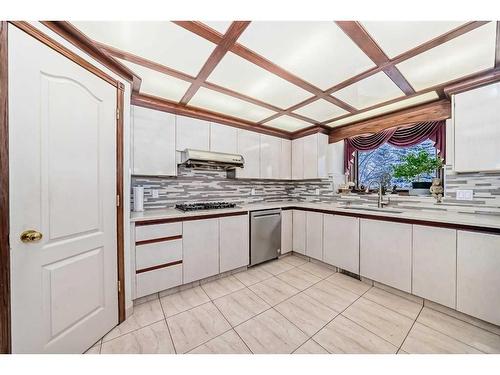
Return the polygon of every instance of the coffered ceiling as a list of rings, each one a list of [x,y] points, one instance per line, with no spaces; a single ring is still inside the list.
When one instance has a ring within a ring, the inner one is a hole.
[[[500,60],[497,22],[476,21],[470,22],[359,22],[353,21],[323,22],[281,21],[210,21],[204,22],[184,21],[166,22],[72,22],[80,31],[96,42],[97,46],[119,60],[143,80],[136,95],[146,94],[164,99],[177,105],[215,112],[246,121],[256,127],[274,128],[289,132],[296,132],[315,125],[334,128],[442,98],[444,86],[470,76],[497,68]]]

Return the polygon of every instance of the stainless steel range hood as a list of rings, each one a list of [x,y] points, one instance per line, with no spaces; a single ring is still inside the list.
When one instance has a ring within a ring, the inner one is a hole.
[[[244,164],[244,159],[242,155],[198,150],[191,149],[187,149],[181,152],[181,165],[191,168],[202,169],[208,169],[231,170],[237,168],[243,168]]]

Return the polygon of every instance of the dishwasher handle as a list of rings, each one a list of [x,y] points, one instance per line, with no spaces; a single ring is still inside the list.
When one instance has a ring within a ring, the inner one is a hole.
[[[280,216],[281,214],[281,210],[265,210],[263,211],[257,211],[251,212],[251,218],[257,218],[273,216]]]

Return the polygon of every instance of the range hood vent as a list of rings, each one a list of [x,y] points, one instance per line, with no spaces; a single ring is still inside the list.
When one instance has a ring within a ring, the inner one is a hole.
[[[225,153],[204,151],[191,149],[187,149],[181,152],[181,165],[182,165],[188,168],[203,169],[228,170],[232,170],[236,168],[243,168],[244,164],[244,159],[242,155]]]

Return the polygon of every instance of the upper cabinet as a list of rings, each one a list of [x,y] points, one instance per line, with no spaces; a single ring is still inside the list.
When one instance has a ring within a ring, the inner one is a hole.
[[[281,139],[281,143],[280,164],[280,173],[279,178],[289,180],[291,179],[291,157],[292,159],[291,141],[286,139]]]
[[[282,139],[268,135],[262,134],[260,136],[260,178],[267,179],[280,179],[280,167],[281,145],[281,140]]]
[[[176,175],[177,171],[175,155],[176,123],[175,115],[163,112],[136,106],[132,106],[133,126],[133,174],[138,175]]]
[[[236,168],[236,176],[239,178],[260,178],[260,135],[261,134],[239,129],[237,136],[237,153],[242,155],[244,159],[244,168]]]
[[[215,123],[210,123],[210,151],[217,152],[236,154],[238,149],[237,144],[237,139],[238,129],[233,127],[228,126]]]
[[[301,138],[292,141],[292,179],[298,180],[302,179],[327,178],[327,156],[328,138],[327,134],[318,133]]]
[[[176,127],[176,150],[183,151],[186,149],[191,149],[208,151],[210,148],[210,122],[182,116],[177,116]]]
[[[500,171],[500,154],[497,147],[500,142],[500,93],[500,82],[461,93],[453,96],[454,148],[454,171],[459,172],[490,171]]]

